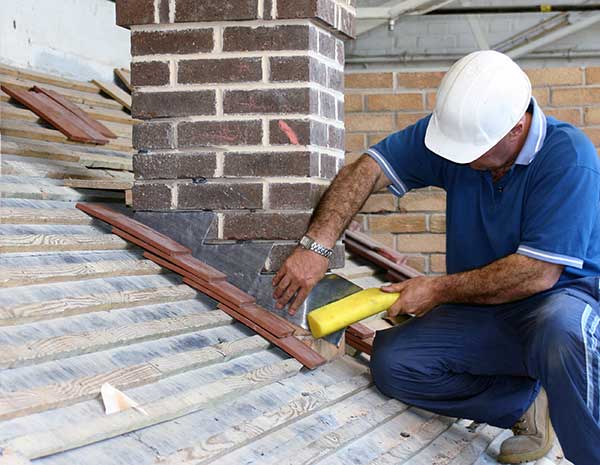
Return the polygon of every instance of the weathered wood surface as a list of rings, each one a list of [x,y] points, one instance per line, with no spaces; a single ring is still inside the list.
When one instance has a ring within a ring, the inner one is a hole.
[[[149,260],[109,260],[105,261],[76,263],[65,263],[53,265],[30,266],[24,267],[0,266],[0,287],[9,287],[38,284],[116,276],[128,276],[157,274],[162,272],[161,268]]]
[[[83,189],[78,190],[73,188],[51,185],[41,185],[37,183],[32,179],[28,180],[33,184],[15,183],[13,178],[8,183],[6,178],[11,176],[2,176],[0,179],[0,198],[5,199],[26,199],[49,200],[72,201],[86,200],[89,201],[107,201],[119,199],[123,197],[123,193],[116,191],[91,190]]]
[[[133,185],[133,180],[129,181],[118,180],[96,179],[65,179],[64,184],[66,186],[76,188],[98,189],[117,190],[122,190],[131,189]]]
[[[302,366],[296,360],[289,359],[279,363],[266,366],[240,375],[227,377],[203,386],[164,398],[141,406],[147,414],[131,409],[114,414],[90,419],[84,423],[67,425],[63,428],[17,437],[7,442],[4,446],[18,452],[29,459],[39,458],[99,441],[162,422],[174,419],[225,400],[242,395],[250,391],[297,374]]]
[[[94,312],[111,310],[133,306],[146,305],[190,299],[197,295],[196,291],[185,285],[155,288],[135,289],[91,294],[82,296],[70,296],[54,300],[48,300],[32,303],[22,303],[0,307],[0,326],[21,324]]]
[[[133,87],[131,83],[131,74],[130,70],[123,68],[115,68],[114,71],[116,75],[127,88],[131,94],[132,90],[133,92]]]
[[[100,89],[122,105],[128,110],[131,110],[131,96],[113,83],[95,80],[91,81],[100,88]]]
[[[15,78],[31,80],[40,83],[50,84],[67,89],[75,89],[93,94],[99,92],[97,87],[87,82],[72,80],[56,76],[25,69],[13,67],[5,64],[0,64],[0,74],[11,76]]]
[[[32,208],[8,208],[0,207],[0,224],[56,224],[87,225],[92,224],[93,219],[76,209],[54,209]]]
[[[145,363],[83,377],[76,378],[68,382],[51,384],[25,390],[0,393],[0,419],[4,420],[21,416],[70,405],[93,398],[99,394],[102,384],[108,383],[117,388],[123,390],[158,381],[166,377],[175,375],[185,371],[198,369],[208,365],[225,362],[237,357],[250,355],[268,347],[269,343],[258,335],[233,341],[152,359]]]
[[[115,250],[127,248],[129,244],[118,236],[112,234],[80,235],[25,234],[23,235],[8,235],[0,236],[0,253],[13,252],[41,252],[48,251],[53,252],[75,250]]]
[[[274,410],[269,411],[253,419],[234,426],[197,444],[166,457],[159,458],[156,462],[164,465],[189,464],[201,464],[210,463],[250,443],[270,434],[318,411],[350,397],[355,394],[368,388],[372,383],[367,375],[360,375],[348,380],[322,389],[307,393]]]
[[[165,318],[97,331],[63,335],[34,341],[19,346],[9,345],[0,345],[0,368],[11,368],[89,353],[112,348],[175,335],[231,324],[232,319],[222,312],[216,311],[205,311],[194,315],[188,315],[179,317]]]

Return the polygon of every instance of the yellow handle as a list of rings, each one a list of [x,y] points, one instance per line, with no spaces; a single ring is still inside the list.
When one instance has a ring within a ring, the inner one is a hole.
[[[368,317],[389,309],[398,298],[399,293],[390,293],[384,292],[377,288],[371,288],[359,292],[324,306],[309,313],[307,317],[308,323],[313,337],[318,338],[323,337]]]

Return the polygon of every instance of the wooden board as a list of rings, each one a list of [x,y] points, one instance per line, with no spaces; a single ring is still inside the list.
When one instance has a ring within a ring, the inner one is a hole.
[[[29,303],[22,303],[7,305],[0,309],[0,326],[22,324],[94,312],[105,311],[135,306],[174,302],[193,298],[197,295],[196,291],[185,285],[177,285],[173,286],[157,287],[88,294],[81,296],[70,296],[58,299]]]
[[[107,260],[106,261],[75,263],[64,263],[53,265],[12,267],[8,266],[0,266],[0,287],[10,287],[79,280],[118,276],[133,276],[159,274],[163,269],[148,260]]]
[[[279,338],[270,333],[254,322],[232,309],[220,304],[219,308],[238,321],[242,323],[249,328],[253,330],[297,360],[311,370],[323,365],[326,361],[320,354],[301,342],[300,340],[293,336]],[[183,282],[189,283],[185,277]]]
[[[92,190],[82,189],[78,190],[68,187],[52,185],[28,184],[20,183],[9,183],[0,181],[0,198],[47,200],[72,201],[110,201],[119,200],[123,198],[122,192],[101,190]],[[36,182],[36,178],[31,178],[32,183]]]
[[[95,130],[90,127],[47,95],[23,90],[18,88],[2,85],[0,89],[20,103],[24,105],[64,134],[71,140],[88,143],[101,144],[105,144],[109,141]]]
[[[114,70],[115,74],[122,83],[126,86],[130,93],[132,92],[133,88],[131,84],[131,75],[130,71],[124,68],[115,68]]]
[[[0,64],[0,73],[18,78],[27,79],[40,83],[50,84],[67,89],[74,89],[90,93],[97,93],[99,92],[96,86],[87,82],[71,80],[52,75],[24,69],[13,67],[4,64]]]
[[[0,207],[0,212],[1,224],[54,224],[87,225],[92,224],[93,219],[76,209],[66,209],[18,208],[6,208]]]
[[[79,203],[75,206],[84,212],[132,235],[145,242],[170,255],[190,254],[192,251],[166,236],[139,222],[121,213],[115,211],[104,205],[89,203]]]
[[[123,346],[160,338],[173,336],[226,325],[232,322],[231,318],[222,312],[216,311],[204,311],[197,314],[159,319],[96,331],[65,335],[36,340],[19,346],[11,345],[0,345],[0,368],[12,368],[65,358],[112,348],[118,346]]]
[[[364,375],[360,375],[355,377],[306,394],[295,398],[278,408],[266,412],[255,418],[233,426],[198,443],[174,453],[157,461],[162,465],[174,465],[187,462],[196,463],[207,463],[212,462],[252,442],[260,439],[272,433],[312,414],[350,397],[368,388],[371,384],[369,377]]]
[[[48,252],[79,250],[116,250],[123,249],[128,247],[128,243],[115,235],[109,234],[85,235],[76,234],[72,235],[42,234],[24,234],[22,235],[4,235],[0,236],[0,253],[13,252]]]
[[[90,399],[98,395],[102,384],[109,383],[116,388],[123,390],[155,382],[170,376],[176,375],[185,371],[198,369],[212,364],[223,363],[237,357],[250,355],[261,350],[265,350],[269,344],[258,335],[229,342],[226,342],[198,349],[152,359],[145,363],[87,376],[76,378],[67,382],[51,384],[19,391],[0,393],[0,419],[4,420],[70,405]]]
[[[109,82],[99,81],[95,79],[91,81],[100,88],[104,92],[110,96],[115,100],[124,106],[127,110],[131,110],[131,96],[121,89],[114,84]]]
[[[0,125],[3,135],[19,138],[30,139],[35,141],[54,142],[63,143],[73,145],[81,145],[82,142],[71,140],[61,132],[57,130],[45,127],[39,124],[31,122],[2,119]],[[120,152],[124,154],[131,154],[133,150],[131,139],[127,138],[119,138],[111,141],[104,145],[103,148]]]
[[[123,190],[131,189],[133,185],[133,181],[98,179],[72,179],[64,179],[64,185],[69,187],[78,188],[96,189],[113,190]]]
[[[297,361],[289,359],[281,362],[256,369],[243,374],[224,378],[194,389],[182,392],[141,406],[147,414],[131,409],[110,415],[90,418],[84,422],[69,424],[62,427],[16,437],[6,442],[4,446],[13,450],[30,459],[43,457],[79,447],[180,417],[210,406],[229,398],[233,398],[246,394],[251,391],[297,374],[301,366]]]
[[[97,121],[76,105],[58,93],[52,90],[34,86],[33,91],[44,94],[69,111],[84,122],[88,126],[92,128],[97,132],[105,137],[112,138],[117,138],[117,136],[104,125]]]

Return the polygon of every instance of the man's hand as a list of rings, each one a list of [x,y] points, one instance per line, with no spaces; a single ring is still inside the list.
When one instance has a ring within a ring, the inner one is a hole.
[[[272,282],[274,289],[273,298],[277,300],[276,308],[280,309],[286,306],[291,299],[295,296],[289,308],[289,312],[292,316],[304,301],[312,289],[323,277],[328,269],[329,263],[328,259],[313,252],[299,247],[288,257],[274,278]]]
[[[386,286],[380,288],[385,292],[400,292],[400,296],[388,311],[388,314],[392,317],[402,314],[414,315],[416,317],[421,317],[434,308],[442,304],[443,302],[438,289],[436,277],[430,277],[422,276]]]

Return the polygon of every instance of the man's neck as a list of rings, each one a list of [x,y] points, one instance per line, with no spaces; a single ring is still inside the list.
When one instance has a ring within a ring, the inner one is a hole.
[[[532,117],[532,113],[526,113],[525,124],[524,130],[519,139],[515,148],[513,155],[509,158],[505,164],[500,167],[496,169],[491,171],[493,182],[500,180],[510,169],[514,164],[524,145],[527,139],[531,125]]]

